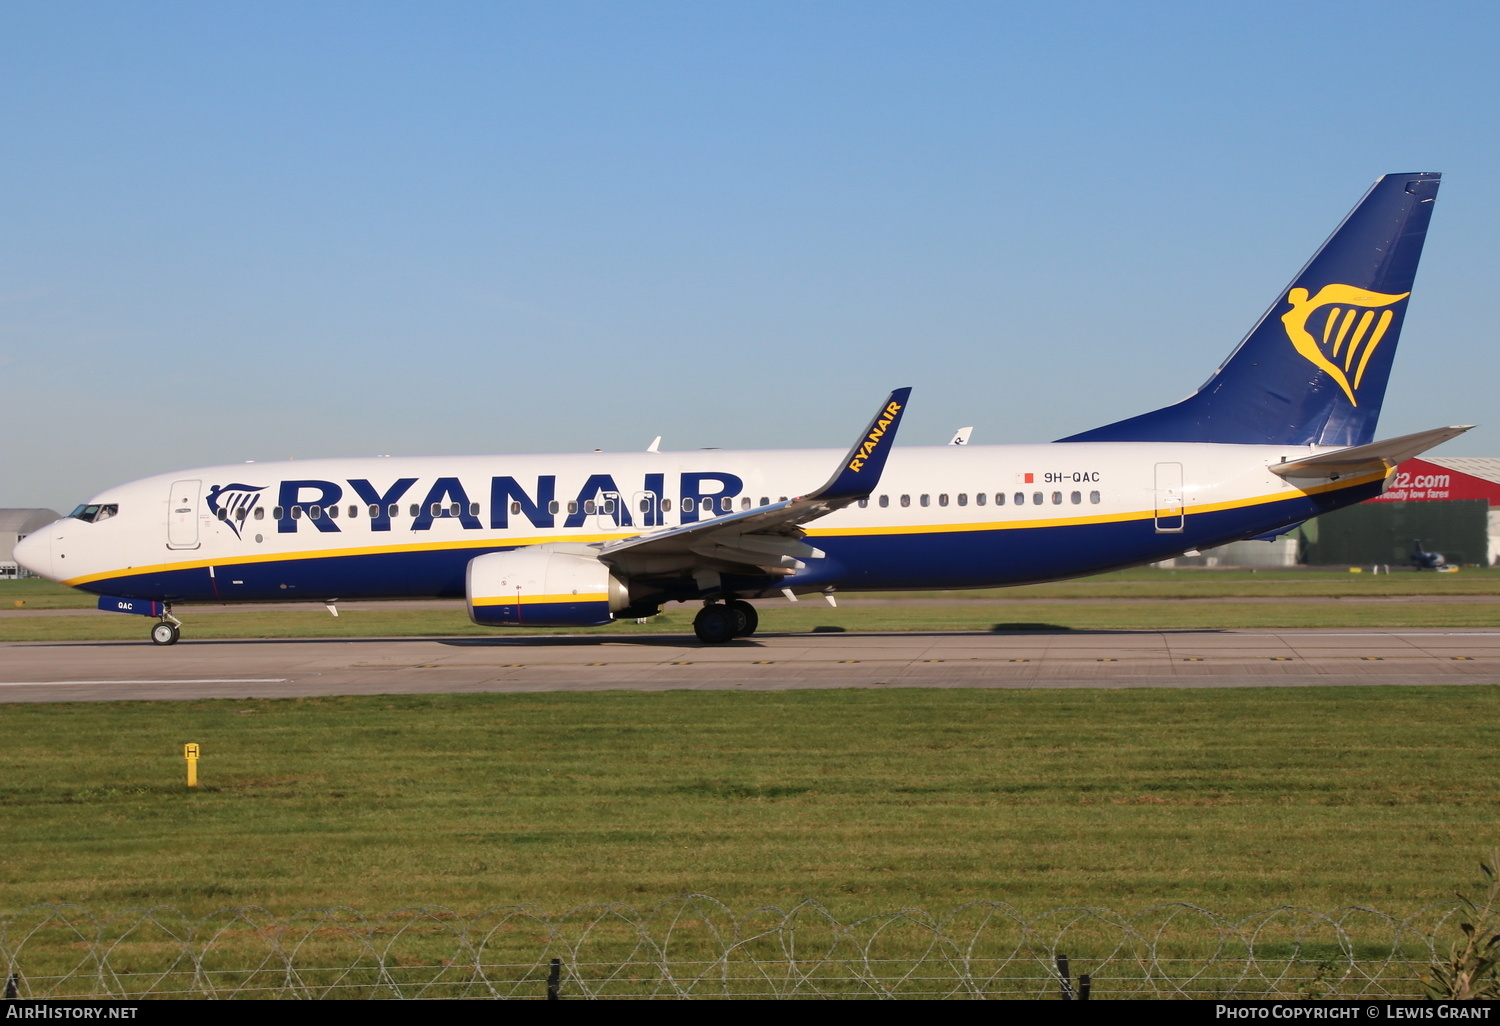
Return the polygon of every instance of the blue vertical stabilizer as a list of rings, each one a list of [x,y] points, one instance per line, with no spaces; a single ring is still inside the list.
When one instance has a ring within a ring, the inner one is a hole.
[[[1151,412],[1065,438],[1059,441],[1165,441],[1274,444],[1362,445],[1372,441],[1441,175],[1435,173],[1387,174],[1377,181],[1209,381],[1185,401]]]

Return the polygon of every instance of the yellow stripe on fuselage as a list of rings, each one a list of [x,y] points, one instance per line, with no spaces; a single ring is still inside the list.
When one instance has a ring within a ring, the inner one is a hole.
[[[612,534],[588,535],[570,535],[564,538],[546,536],[514,539],[484,537],[448,542],[409,543],[233,556],[148,565],[81,576],[60,582],[68,586],[78,586],[100,580],[144,574],[212,567],[219,569],[270,562],[295,562],[316,559],[411,552],[428,552],[469,548],[505,549],[563,541],[574,543],[587,543],[635,537],[631,531]]]

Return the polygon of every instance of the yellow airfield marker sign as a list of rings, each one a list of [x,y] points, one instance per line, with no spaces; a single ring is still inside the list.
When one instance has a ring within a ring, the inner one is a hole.
[[[187,765],[187,787],[197,787],[197,764],[200,752],[200,746],[196,743],[189,743],[184,746],[184,755]]]

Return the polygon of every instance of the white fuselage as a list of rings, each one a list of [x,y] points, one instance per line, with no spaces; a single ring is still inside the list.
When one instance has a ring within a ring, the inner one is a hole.
[[[462,594],[462,564],[482,552],[560,542],[599,543],[704,520],[807,493],[821,482],[843,454],[832,450],[700,452],[333,459],[225,465],[160,475],[102,491],[85,505],[115,508],[94,522],[64,518],[23,542],[24,565],[46,577],[102,594],[179,601],[250,601]],[[1273,464],[1323,451],[1312,447],[1182,443],[1055,443],[1035,445],[895,448],[872,497],[807,525],[808,540],[827,554],[777,584],[795,591],[993,586],[1098,572],[1272,531],[1377,492],[1384,475],[1291,484],[1269,470]]]

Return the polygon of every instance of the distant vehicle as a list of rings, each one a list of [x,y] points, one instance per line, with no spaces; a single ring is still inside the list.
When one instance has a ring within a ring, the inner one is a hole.
[[[1440,553],[1425,551],[1419,538],[1414,540],[1413,549],[1409,559],[1414,568],[1419,571],[1429,569],[1441,572],[1452,572],[1458,569],[1448,563],[1444,555]]]
[[[892,448],[910,389],[891,392],[849,450],[660,452],[452,457],[328,459],[218,466],[175,472],[108,489],[16,545],[16,559],[37,574],[99,595],[100,608],[156,618],[150,638],[163,645],[178,641],[177,603],[353,599],[463,597],[474,622],[495,627],[586,627],[652,616],[667,602],[701,603],[693,628],[703,643],[721,643],[756,631],[755,599],[866,590],[982,588],[1080,576],[1157,561],[1242,539],[1261,537],[1382,493],[1396,465],[1468,429],[1457,425],[1375,442],[1376,425],[1439,182],[1434,172],[1380,178],[1202,388],[1182,402],[1043,445],[971,445],[965,428],[947,446]],[[780,416],[786,401],[826,403],[830,382],[809,380],[774,400],[748,394],[718,417]],[[1077,388],[1074,380],[993,382],[994,402],[1014,388],[1047,389],[1061,402]],[[1298,184],[1297,172],[1267,178],[1259,198],[1270,205]]]

